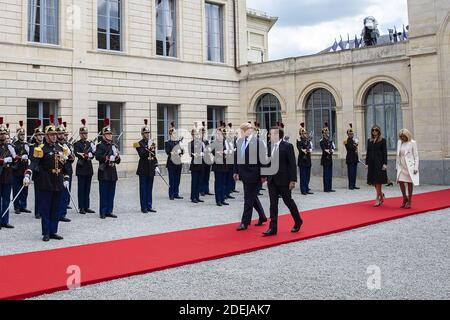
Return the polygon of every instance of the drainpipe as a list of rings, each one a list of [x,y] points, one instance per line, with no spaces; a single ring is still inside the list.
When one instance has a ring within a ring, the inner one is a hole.
[[[233,0],[233,8],[234,26],[234,68],[236,72],[241,73],[241,69],[238,66],[238,61],[237,42],[237,22],[238,24],[237,17],[236,4],[236,0]]]

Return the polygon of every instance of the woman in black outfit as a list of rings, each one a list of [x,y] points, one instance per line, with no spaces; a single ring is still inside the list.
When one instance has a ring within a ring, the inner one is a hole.
[[[375,207],[379,207],[385,201],[385,197],[382,191],[382,185],[387,183],[388,180],[387,175],[387,145],[386,141],[381,134],[381,130],[379,126],[376,125],[372,127],[371,133],[371,137],[367,143],[366,167],[368,170],[367,181],[369,185],[373,185],[375,187],[377,195],[376,200]]]

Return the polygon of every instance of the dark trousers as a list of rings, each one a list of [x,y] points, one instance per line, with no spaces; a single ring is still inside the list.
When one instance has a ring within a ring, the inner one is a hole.
[[[332,182],[333,168],[332,164],[330,165],[323,166],[323,178],[324,192],[328,192],[332,190]]]
[[[61,218],[65,218],[67,215],[67,208],[70,204],[70,195],[68,190],[66,189],[63,190],[62,194],[59,208],[58,210],[60,219]],[[69,190],[71,190],[72,182],[72,176],[70,176],[69,179]]]
[[[254,208],[257,212],[259,216],[259,220],[262,221],[266,219],[265,213],[263,208],[258,197],[258,183],[244,183],[244,209],[241,223],[247,226],[251,224],[253,209]]]
[[[203,170],[201,178],[200,193],[210,193],[210,189],[209,186],[210,180],[211,166],[204,166],[204,170]]]
[[[299,166],[300,180],[300,189],[301,193],[306,193],[310,191],[310,187],[309,187],[311,175],[311,167],[307,167]]]
[[[348,174],[349,188],[352,189],[356,187],[357,172],[357,168],[358,164],[357,163],[353,163],[351,164],[347,164]]]
[[[214,190],[216,202],[217,203],[219,204],[225,202],[226,192],[226,180],[228,176],[228,172],[216,172],[215,170],[214,174],[215,178],[214,188],[215,186],[215,192]]]
[[[177,166],[175,167],[170,167],[168,168],[169,182],[169,197],[173,198],[174,197],[178,197],[179,195],[179,184],[180,186],[182,168],[181,166]]]
[[[273,231],[277,232],[278,223],[277,225],[279,212],[278,208],[279,200],[279,196],[282,196],[283,201],[290,211],[291,214],[296,226],[299,226],[302,222],[298,208],[295,202],[292,198],[292,193],[290,189],[289,191],[289,186],[279,186],[272,182],[268,185],[269,190],[270,204],[270,219],[271,217],[270,227]]]
[[[34,194],[35,192],[34,201],[34,213],[36,218],[41,217],[41,214],[39,209],[39,205],[41,201],[40,196],[39,189],[38,191],[35,182],[34,185]]]
[[[147,211],[152,209],[152,194],[153,190],[154,176],[149,176],[139,175],[140,200],[141,210],[147,210]]]
[[[191,171],[191,200],[199,200],[201,187],[202,185],[202,178],[203,172],[201,171]]]
[[[57,234],[58,230],[59,218],[59,209],[61,202],[62,195],[63,191],[49,191],[37,190],[37,194],[39,197],[40,204],[39,207],[39,211],[41,215],[42,235],[50,235]]]
[[[78,202],[79,208],[80,210],[84,209],[85,210],[90,209],[90,194],[91,190],[92,176],[83,176],[79,175],[77,176],[78,180]]]
[[[28,187],[24,187],[20,194],[17,198],[14,203],[14,209],[17,210],[22,210],[27,209],[27,207]],[[13,179],[13,197],[15,198],[19,192],[23,185],[24,176],[14,176]]]
[[[99,181],[100,204],[100,216],[105,216],[111,214],[112,214],[114,207],[114,202],[116,187],[116,181]]]
[[[12,185],[10,184],[0,184],[0,225],[5,225],[9,224],[9,210],[2,218],[2,216],[8,208],[10,204],[11,199],[11,195]]]
[[[227,173],[226,172],[225,183],[225,192],[226,196],[230,196],[233,190],[234,191],[236,187],[236,182],[234,179],[234,172],[232,168],[231,167]]]

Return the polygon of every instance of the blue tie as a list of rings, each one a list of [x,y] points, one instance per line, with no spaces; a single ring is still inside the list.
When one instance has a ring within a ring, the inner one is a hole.
[[[241,158],[245,158],[245,153],[247,146],[247,140],[248,138],[246,137],[241,149]]]

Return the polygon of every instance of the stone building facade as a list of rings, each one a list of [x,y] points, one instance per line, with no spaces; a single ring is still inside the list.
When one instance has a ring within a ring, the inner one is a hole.
[[[422,178],[423,183],[450,184],[450,135],[448,130],[450,95],[450,3],[446,0],[409,0],[410,37],[408,41],[395,44],[273,61],[268,61],[267,34],[277,19],[253,10],[247,10],[244,0],[48,0],[42,9],[38,0],[0,0],[0,113],[14,130],[19,120],[25,120],[29,132],[38,117],[47,121],[50,113],[63,117],[68,123],[70,131],[77,129],[82,118],[87,119],[92,138],[98,132],[104,117],[111,117],[116,135],[124,131],[121,146],[124,161],[121,167],[123,174],[133,174],[136,164],[136,154],[131,145],[139,138],[144,117],[150,119],[153,136],[158,139],[160,149],[171,120],[184,129],[185,145],[189,140],[189,131],[195,122],[205,121],[211,129],[220,119],[237,125],[243,121],[260,119],[268,123],[279,117],[286,125],[292,140],[296,140],[299,123],[303,121],[314,127],[307,118],[319,120],[318,113],[326,100],[326,111],[333,123],[337,147],[335,175],[344,175],[342,143],[349,122],[353,123],[360,139],[363,154],[367,128],[368,93],[373,95],[372,115],[380,116],[377,90],[385,91],[390,104],[384,114],[385,120],[395,118],[395,126],[386,124],[390,131],[404,127],[411,129],[420,147]],[[255,51],[259,51],[264,63],[257,63]],[[315,162],[314,171],[319,174],[320,166]],[[324,111],[320,111],[320,120],[324,119]],[[160,158],[163,163],[165,156],[161,152]],[[396,154],[392,150],[390,160]]]

